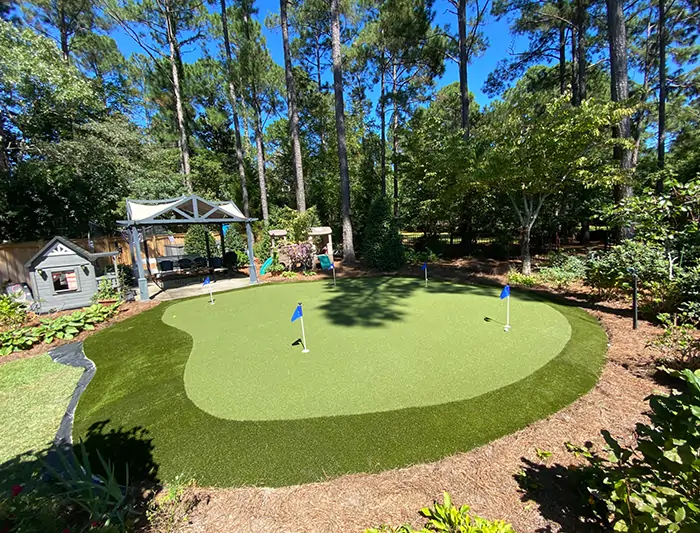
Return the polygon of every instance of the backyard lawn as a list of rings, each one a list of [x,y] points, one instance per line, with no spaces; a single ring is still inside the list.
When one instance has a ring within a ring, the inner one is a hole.
[[[53,362],[48,354],[36,357],[9,362],[0,366],[0,425],[3,429],[0,433],[0,464],[26,452],[44,450],[52,443],[59,425],[78,380],[83,370]]]
[[[214,306],[205,297],[164,304],[89,337],[85,344],[86,355],[97,364],[97,373],[77,407],[74,438],[107,431],[130,432],[139,427],[139,439],[147,440],[163,480],[182,474],[196,478],[200,484],[224,486],[251,484],[276,486],[317,480],[350,472],[375,471],[432,460],[469,449],[516,430],[565,406],[595,385],[604,357],[607,339],[596,320],[583,311],[523,295],[513,295],[511,332],[503,332],[505,305],[496,288],[432,281],[426,290],[419,280],[404,278],[369,278],[340,281],[335,289],[326,281],[269,285],[217,294]],[[289,322],[298,301],[303,302],[309,354],[292,344],[300,335],[299,322]]]

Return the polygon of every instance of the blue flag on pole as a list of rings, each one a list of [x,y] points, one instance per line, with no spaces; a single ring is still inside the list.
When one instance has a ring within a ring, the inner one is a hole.
[[[422,266],[421,267],[420,266],[421,270],[426,270],[427,268],[427,262],[424,262]]]
[[[207,285],[211,283],[210,277],[208,275],[203,282],[203,286]]]
[[[334,270],[334,263],[331,263],[329,267],[329,270]]]
[[[303,316],[302,311],[302,307],[300,303],[296,308],[292,316],[291,321],[292,322],[302,317]]]
[[[502,290],[500,294],[500,299],[504,299],[509,296],[510,296],[510,286],[508,285],[506,285]]]

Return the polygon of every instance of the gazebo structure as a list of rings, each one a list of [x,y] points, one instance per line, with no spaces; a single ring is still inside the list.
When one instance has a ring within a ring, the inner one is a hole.
[[[117,221],[120,225],[125,226],[129,232],[129,242],[131,251],[137,265],[139,293],[141,301],[149,300],[148,286],[141,256],[141,249],[138,228],[143,226],[175,224],[179,225],[200,224],[209,224],[218,225],[223,236],[223,225],[233,223],[245,223],[248,248],[250,284],[257,283],[257,275],[254,262],[253,243],[253,235],[250,223],[258,219],[246,217],[232,201],[224,202],[215,202],[204,199],[196,195],[190,195],[177,198],[154,200],[138,200],[126,199],[127,220]]]

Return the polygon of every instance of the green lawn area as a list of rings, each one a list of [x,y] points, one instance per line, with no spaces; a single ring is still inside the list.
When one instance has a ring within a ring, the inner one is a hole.
[[[225,486],[250,484],[274,486],[318,480],[350,472],[374,471],[428,461],[471,448],[512,432],[567,405],[595,384],[604,359],[607,339],[595,319],[579,309],[544,301],[525,294],[514,294],[512,304],[513,329],[506,334],[501,323],[506,308],[496,288],[432,281],[426,291],[420,280],[409,278],[367,278],[339,281],[335,289],[327,281],[265,285],[216,295],[216,305],[209,305],[206,297],[161,305],[87,338],[85,352],[97,365],[97,373],[77,407],[74,437],[89,436],[91,424],[100,424],[100,433],[144,429],[162,480],[181,474],[194,477],[200,484]],[[289,323],[297,301],[302,301],[310,354],[290,345],[300,334],[299,322]]]
[[[0,441],[0,464],[26,452],[43,450],[52,443],[71,396],[83,370],[53,362],[48,354],[19,360],[0,365]]]

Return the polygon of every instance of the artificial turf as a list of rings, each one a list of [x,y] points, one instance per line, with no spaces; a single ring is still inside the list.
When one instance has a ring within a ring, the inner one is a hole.
[[[460,451],[464,451],[516,430],[569,404],[595,384],[604,360],[607,339],[595,319],[580,309],[540,300],[528,295],[520,295],[513,305],[529,303],[552,307],[568,321],[571,336],[559,353],[522,379],[467,399],[438,404],[356,414],[287,420],[234,421],[210,415],[195,405],[188,397],[184,379],[194,339],[184,331],[164,323],[171,312],[207,300],[203,299],[163,305],[115,325],[86,339],[85,352],[97,365],[97,374],[80,401],[76,415],[74,437],[87,436],[92,425],[98,423],[101,431],[129,431],[139,426],[148,433],[137,438],[149,439],[161,479],[168,480],[180,474],[196,478],[199,484],[225,486],[250,484],[277,486],[318,480],[351,472],[380,470],[433,460]],[[411,297],[422,289],[414,279],[390,291],[377,278],[348,283],[340,279],[334,296],[313,311],[309,307],[307,327],[311,328],[311,317],[323,318],[360,335],[391,330],[412,317]],[[231,293],[230,297],[271,299],[267,310],[257,310],[258,316],[282,314],[286,323],[294,306],[281,297],[286,291],[313,292],[327,282],[286,286],[257,287],[247,291]],[[492,288],[444,284],[442,292],[460,302],[482,293],[498,303]],[[320,357],[347,349],[347,340],[324,339],[332,345],[322,350],[323,343],[311,345],[312,334],[309,328],[309,348]],[[239,327],[233,317],[222,335],[229,336],[235,349],[253,351],[249,340],[239,344],[235,339]],[[432,377],[436,389],[445,386],[453,377],[456,363],[452,359],[451,370]],[[527,359],[534,340],[515,347],[518,357]],[[427,365],[440,364],[441,353],[428,349]],[[230,295],[219,295],[217,304],[209,309],[202,305],[201,313],[210,313]],[[422,336],[440,336],[435,326],[425,329]],[[295,325],[279,325],[287,340]],[[499,330],[501,343],[518,328],[514,313],[514,329],[508,335]],[[480,306],[476,310],[479,320],[489,311]],[[302,354],[290,348],[287,357],[298,358]],[[424,398],[430,397],[414,387],[412,392]],[[429,306],[426,316],[439,311],[433,306]],[[220,362],[212,374],[221,373]],[[354,409],[366,409],[356,401]],[[230,374],[237,356],[232,356]]]
[[[80,369],[53,362],[49,355],[43,355],[32,358],[19,360],[0,365],[0,453],[0,464],[31,451],[42,451],[52,443],[59,425],[81,373]]]
[[[254,291],[236,291],[218,295],[213,307],[206,299],[192,299],[174,304],[162,315],[165,323],[189,333],[195,341],[184,375],[186,393],[196,406],[217,417],[233,420],[283,420],[359,414],[441,404],[472,398],[522,379],[553,359],[569,341],[571,329],[565,317],[553,308],[536,300],[514,298],[512,309],[514,328],[504,333],[506,303],[498,298],[498,289],[432,281],[426,290],[418,280],[405,278],[343,279],[342,288],[320,283],[265,285]],[[302,345],[290,346],[300,335],[300,321],[291,324],[290,316],[301,299],[310,353],[301,353]],[[393,316],[370,316],[374,313],[386,313]]]

